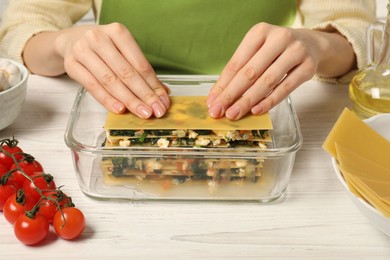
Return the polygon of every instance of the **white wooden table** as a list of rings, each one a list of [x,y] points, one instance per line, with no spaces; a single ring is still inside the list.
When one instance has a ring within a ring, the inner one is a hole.
[[[261,205],[252,203],[162,202],[100,201],[87,197],[79,190],[69,150],[65,144],[63,138],[69,114],[78,86],[66,77],[54,79],[30,75],[27,98],[22,113],[15,123],[0,133],[0,139],[14,135],[20,142],[20,146],[43,164],[45,171],[54,175],[57,183],[65,185],[63,190],[71,196],[76,204],[86,214],[87,226],[81,238],[75,241],[65,241],[51,234],[43,245],[32,247],[24,246],[14,236],[12,227],[0,215],[0,259],[202,259],[287,258],[304,259],[390,259],[390,239],[370,224],[351,202],[333,172],[330,157],[321,147],[328,133],[344,107],[349,106],[347,86],[339,86],[309,81],[296,90],[292,97],[303,132],[304,143],[297,155],[294,169],[285,199],[280,203]]]

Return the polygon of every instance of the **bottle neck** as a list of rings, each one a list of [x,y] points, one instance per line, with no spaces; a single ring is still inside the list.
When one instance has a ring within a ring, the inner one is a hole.
[[[390,0],[388,6],[387,4],[388,13],[382,38],[381,47],[378,60],[378,66],[386,66],[390,67]]]

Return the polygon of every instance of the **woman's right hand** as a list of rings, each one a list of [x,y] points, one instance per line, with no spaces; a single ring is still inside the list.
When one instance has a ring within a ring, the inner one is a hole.
[[[66,73],[83,86],[103,105],[109,110],[116,113],[122,113],[127,109],[134,114],[142,118],[148,118],[152,116],[161,117],[165,114],[170,105],[169,94],[169,90],[157,77],[152,67],[145,57],[134,38],[124,25],[117,23],[113,23],[106,25],[97,25],[77,26],[60,31],[55,39],[55,48],[57,53],[63,57],[63,65]]]

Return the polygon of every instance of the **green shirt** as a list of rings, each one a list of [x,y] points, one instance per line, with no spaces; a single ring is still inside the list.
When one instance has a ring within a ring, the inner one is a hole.
[[[271,24],[288,26],[294,21],[296,12],[296,0],[280,0],[276,1],[266,0],[103,0],[100,15],[99,24],[105,24],[116,22],[124,24],[134,36],[147,58],[158,74],[220,74],[222,70],[250,28],[260,22],[266,22]]]

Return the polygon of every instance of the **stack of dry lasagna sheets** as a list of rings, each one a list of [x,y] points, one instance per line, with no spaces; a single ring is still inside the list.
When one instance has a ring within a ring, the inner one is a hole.
[[[334,157],[349,189],[352,192],[358,197],[362,198],[380,211],[385,216],[390,218],[390,142],[366,124],[349,110],[345,109],[332,129],[322,147]]]

